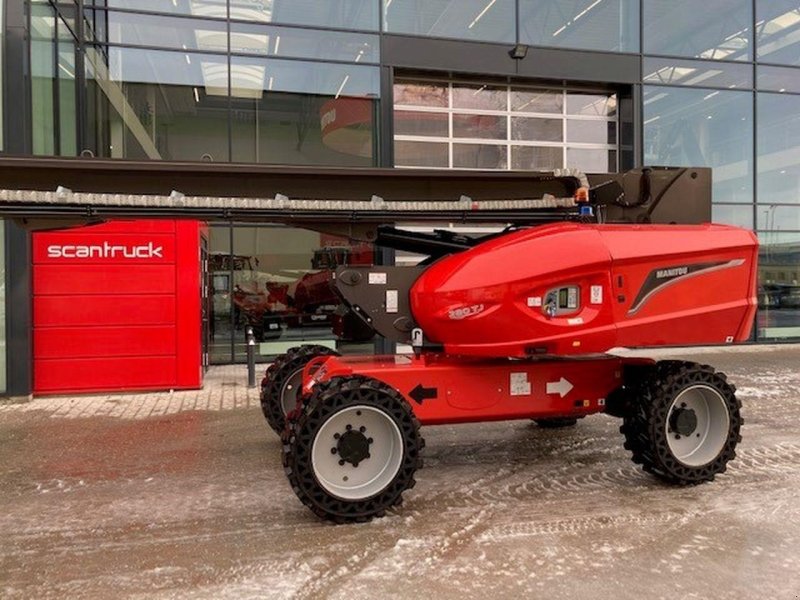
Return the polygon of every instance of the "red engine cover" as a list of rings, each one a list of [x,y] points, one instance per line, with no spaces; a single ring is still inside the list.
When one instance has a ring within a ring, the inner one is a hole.
[[[562,223],[510,233],[433,263],[413,285],[410,295],[412,313],[428,340],[443,344],[449,354],[489,356],[523,356],[533,354],[569,355],[602,352],[616,346],[649,346],[739,342],[748,339],[756,308],[757,239],[751,231],[725,225],[593,225]]]

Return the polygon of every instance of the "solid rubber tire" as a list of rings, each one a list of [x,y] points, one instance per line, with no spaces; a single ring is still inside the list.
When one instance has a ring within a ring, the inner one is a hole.
[[[649,377],[643,377],[631,390],[628,412],[624,415],[620,431],[625,437],[624,447],[631,452],[633,462],[642,466],[645,471],[669,483],[681,485],[691,485],[713,480],[716,475],[725,471],[728,462],[734,459],[736,446],[741,440],[740,429],[743,422],[740,413],[741,404],[735,395],[735,387],[728,383],[724,374],[716,372],[711,366],[683,361],[663,361],[654,365]],[[722,448],[715,458],[700,466],[690,466],[677,459],[667,441],[666,423],[672,403],[682,391],[695,385],[708,386],[720,393],[724,401],[729,420],[727,435]]]
[[[261,384],[260,400],[262,411],[267,422],[272,429],[280,435],[286,427],[286,420],[282,402],[281,393],[286,380],[298,370],[303,368],[313,359],[320,356],[339,356],[337,352],[325,346],[317,345],[304,345],[291,348],[284,354],[277,357],[267,370]]]
[[[362,376],[335,377],[317,385],[310,396],[303,399],[306,409],[290,413],[283,437],[283,466],[291,487],[300,500],[319,517],[339,523],[368,521],[385,515],[386,510],[401,504],[403,491],[415,487],[415,471],[422,466],[421,452],[425,444],[420,432],[420,424],[404,397],[393,388],[377,380]],[[357,500],[344,500],[329,493],[321,486],[314,475],[312,463],[312,449],[316,434],[326,421],[340,410],[353,405],[364,405],[379,409],[391,417],[399,429],[403,442],[403,453],[400,468],[390,483],[371,497]]]

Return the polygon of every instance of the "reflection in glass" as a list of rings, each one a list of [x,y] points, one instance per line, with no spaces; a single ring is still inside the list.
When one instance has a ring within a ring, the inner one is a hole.
[[[158,0],[84,0],[87,7],[93,5],[99,8],[102,7],[165,13],[190,16],[225,19],[227,15],[227,0],[174,0],[170,1]]]
[[[233,114],[231,127],[233,162],[244,162],[309,165],[320,164],[347,166],[373,166],[375,159],[375,113],[378,90],[378,71],[376,67],[233,57],[231,61],[231,99]]]
[[[448,84],[437,82],[408,82],[400,80],[395,82],[393,90],[394,102],[396,106],[414,106],[437,107],[447,108],[449,104],[449,89]]]
[[[612,173],[617,171],[617,154],[616,150],[596,149],[573,147],[567,147],[566,154],[566,163],[569,168],[577,168],[587,173]]]
[[[508,164],[507,155],[507,146],[503,145],[477,144],[453,144],[452,152],[453,154],[453,168],[494,169],[506,169]]]
[[[789,65],[800,66],[800,37],[797,33],[800,29],[800,3],[796,0],[756,0],[756,26],[757,60],[766,62]]]
[[[758,339],[773,339],[800,338],[800,233],[786,234],[771,232],[759,232],[759,274],[758,297],[759,308],[758,321]]]
[[[258,24],[246,24],[231,22],[231,52],[237,54],[251,54],[278,57],[292,57],[341,61],[345,62],[378,63],[378,35],[318,30],[314,30]]]
[[[402,135],[447,137],[449,133],[448,114],[444,113],[396,110],[394,113],[394,129],[395,135]]]
[[[473,84],[457,83],[453,83],[452,107],[454,108],[502,111],[507,110],[508,93],[506,87]]]
[[[533,45],[622,52],[639,52],[639,0],[520,0],[520,34],[521,42]]]
[[[702,4],[694,0],[643,0],[643,53],[706,59],[751,60],[752,0],[703,0]]]
[[[447,142],[438,143],[401,140],[395,140],[394,145],[394,161],[396,166],[403,167],[436,168],[449,168],[449,147]]]
[[[106,20],[104,31],[107,42],[118,44],[161,47],[209,52],[226,52],[228,48],[226,23],[221,21],[188,19],[184,18],[108,11],[105,16]],[[98,18],[103,18],[104,13],[98,13]]]
[[[510,106],[512,111],[536,113],[553,113],[560,114],[563,112],[564,98],[564,91],[538,90],[519,88],[512,88],[510,94]]]
[[[567,141],[577,143],[616,144],[616,121],[604,121],[580,119],[571,119],[567,121]]]
[[[567,114],[572,115],[595,116],[615,116],[617,108],[617,96],[613,95],[603,94],[568,91],[566,101]]]
[[[542,141],[559,142],[563,141],[563,119],[557,119],[537,118],[529,117],[511,117],[511,134],[513,140],[530,141]]]
[[[759,93],[757,97],[758,124],[757,135],[758,168],[757,177],[757,197],[759,203],[772,204],[800,204],[800,96],[787,94]]]
[[[179,52],[158,51],[116,47],[89,47],[86,52],[87,82],[94,104],[94,126],[96,130],[98,155],[115,158],[228,161],[228,70],[226,56]]]
[[[563,167],[563,150],[559,147],[543,147],[520,146],[516,147],[512,147],[512,163],[511,168],[515,170],[550,170]]]
[[[725,63],[718,61],[702,61],[653,58],[645,57],[643,64],[643,82],[648,83],[656,83],[660,84],[728,88],[752,88],[752,65]]]
[[[759,203],[757,207],[757,225],[759,229],[774,231],[800,231],[800,205],[788,206],[771,204],[767,205]]]
[[[505,139],[507,135],[507,120],[505,116],[487,115],[459,114],[453,114],[453,137],[459,138]]]
[[[782,93],[788,92],[800,94],[800,69],[795,67],[780,67],[761,65],[757,65],[756,69],[757,81],[756,87],[760,90],[774,91]]]
[[[736,205],[712,204],[712,221],[716,223],[721,223],[739,226],[744,228],[753,229],[753,209],[752,205]]]
[[[388,32],[447,38],[515,43],[515,0],[383,0],[384,14],[384,30]]]
[[[261,1],[245,0],[230,0],[231,19],[255,22],[266,22],[323,27],[377,31],[379,26],[378,17],[378,0],[265,0]]]
[[[644,113],[644,164],[713,167],[713,198],[715,202],[752,202],[753,194],[752,182],[753,112],[752,93],[736,91],[715,91],[687,88],[670,88],[659,86],[645,86],[643,95]]]

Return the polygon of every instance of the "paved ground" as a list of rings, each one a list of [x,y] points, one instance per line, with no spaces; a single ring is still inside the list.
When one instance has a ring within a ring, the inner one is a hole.
[[[426,464],[402,508],[386,518],[362,525],[334,526],[316,520],[294,497],[280,472],[278,439],[265,428],[254,395],[241,385],[245,373],[237,368],[215,369],[204,392],[42,400],[0,407],[0,595],[4,597],[287,598],[569,598],[757,598],[798,599],[800,593],[800,346],[701,352],[698,358],[727,371],[740,390],[746,423],[738,460],[714,483],[691,488],[666,488],[635,468],[626,455],[614,418],[590,417],[571,430],[547,431],[525,422],[426,429]]]

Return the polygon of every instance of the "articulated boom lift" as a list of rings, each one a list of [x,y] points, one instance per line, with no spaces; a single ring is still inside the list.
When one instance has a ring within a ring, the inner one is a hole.
[[[541,427],[565,427],[600,411],[621,418],[626,448],[645,471],[676,485],[711,481],[734,456],[742,421],[734,387],[712,367],[686,362],[623,357],[608,353],[612,348],[743,342],[748,339],[756,308],[757,240],[751,231],[710,223],[710,172],[706,169],[656,168],[588,178],[577,172],[496,175],[494,187],[487,175],[396,171],[364,174],[349,180],[350,190],[373,180],[386,194],[359,201],[336,199],[336,178],[351,174],[291,175],[288,169],[269,175],[298,193],[297,199],[264,189],[265,198],[106,195],[95,191],[20,191],[25,183],[39,180],[9,168],[5,179],[19,182],[14,190],[0,190],[0,213],[33,229],[131,216],[265,221],[286,223],[427,256],[417,267],[339,266],[333,284],[345,310],[337,312],[336,329],[344,338],[368,338],[377,333],[391,341],[412,347],[408,355],[343,357],[328,348],[308,345],[290,349],[270,366],[262,383],[261,405],[268,424],[282,436],[284,469],[295,492],[318,516],[339,522],[368,520],[399,504],[404,491],[414,485],[424,443],[419,425],[533,418]],[[404,221],[506,223],[503,232],[476,238],[444,231],[424,235],[390,226]],[[474,196],[455,196],[447,181],[460,181]],[[321,183],[330,188],[323,197],[302,195]],[[74,179],[76,185],[89,185],[93,178]],[[413,201],[414,190],[428,200]]]
[[[379,226],[375,242],[428,255],[418,267],[342,266],[335,270],[335,289],[349,312],[339,321],[342,336],[356,324],[413,349],[409,355],[343,357],[321,346],[301,346],[276,359],[262,382],[262,407],[269,424],[282,436],[284,469],[296,494],[315,514],[338,522],[367,520],[400,503],[403,491],[412,487],[424,444],[419,425],[533,418],[542,427],[570,426],[587,415],[602,412],[621,418],[626,448],[646,471],[676,485],[711,481],[735,455],[741,422],[735,388],[710,366],[684,362],[622,357],[607,353],[613,348],[700,344],[729,344],[748,340],[755,313],[757,242],[752,232],[720,224],[649,224],[655,206],[670,190],[669,180],[655,196],[646,171],[634,191],[625,191],[618,182],[587,190],[574,181],[577,210],[541,219],[549,224],[509,227],[501,233],[475,239],[444,232],[427,235]],[[676,181],[688,171],[667,173]],[[611,214],[615,223],[601,222]]]

